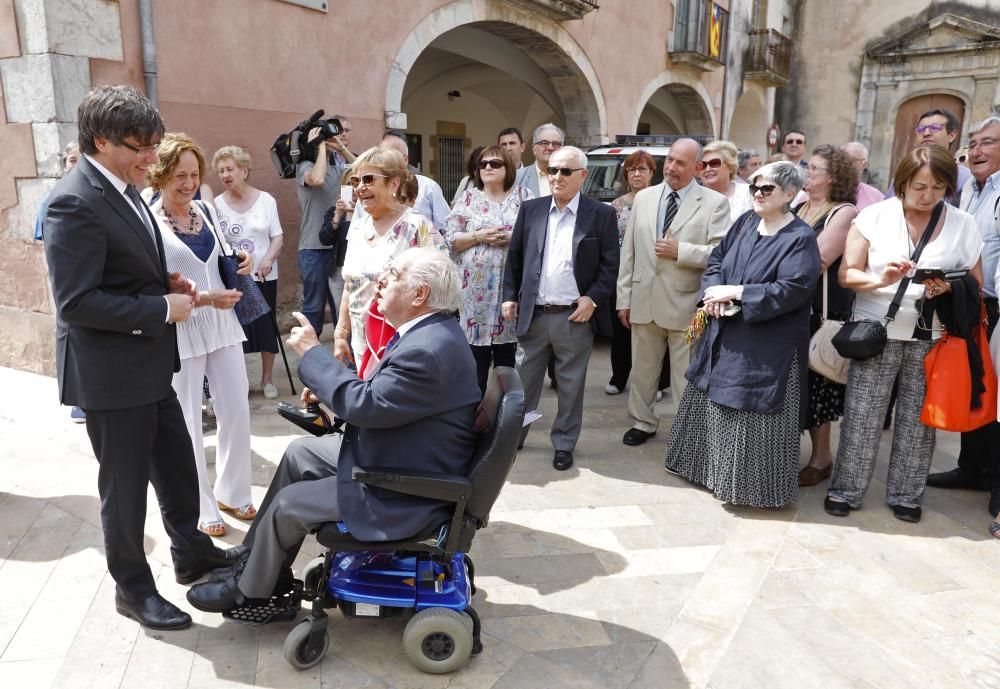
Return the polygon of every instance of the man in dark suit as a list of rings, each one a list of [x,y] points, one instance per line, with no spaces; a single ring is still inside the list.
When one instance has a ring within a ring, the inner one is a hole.
[[[187,319],[199,298],[192,281],[166,271],[162,244],[153,218],[134,187],[143,182],[147,167],[157,161],[156,146],[165,129],[157,111],[141,93],[128,86],[104,86],[91,91],[78,106],[79,141],[83,159],[54,187],[44,222],[44,239],[57,317],[57,368],[61,403],[84,409],[88,434],[100,465],[98,483],[108,569],[116,583],[116,609],[150,628],[172,629],[190,626],[190,616],[159,596],[143,548],[147,485],[152,482],[157,495],[178,582],[190,583],[209,571],[232,562],[239,552],[221,551],[196,528],[199,511],[197,478],[192,444],[170,380],[179,366],[174,323]]]
[[[551,196],[525,202],[521,208],[512,233],[504,279],[502,308],[505,319],[517,319],[517,336],[524,355],[519,369],[525,389],[527,409],[537,408],[546,366],[550,356],[554,354],[559,409],[549,434],[555,449],[553,465],[557,470],[566,470],[573,464],[573,453],[581,429],[583,400],[587,367],[593,343],[593,329],[596,325],[595,312],[614,292],[619,260],[619,249],[615,211],[611,207],[583,196],[580,191],[587,174],[587,157],[577,148],[566,145],[551,155],[547,172]]]
[[[188,592],[188,601],[198,609],[217,613],[259,601],[286,590],[291,581],[291,567],[305,536],[325,522],[342,520],[355,537],[365,542],[404,539],[449,518],[447,503],[387,491],[351,480],[355,465],[369,470],[410,468],[457,475],[466,475],[475,445],[474,413],[481,398],[473,356],[453,312],[458,308],[461,277],[446,252],[417,247],[404,252],[379,279],[375,295],[380,311],[397,330],[376,370],[367,380],[362,380],[321,345],[307,319],[296,313],[301,326],[294,328],[288,344],[301,356],[299,376],[307,386],[303,400],[321,400],[348,424],[344,435],[300,439],[288,446],[244,543],[251,548],[245,567],[196,586]]]

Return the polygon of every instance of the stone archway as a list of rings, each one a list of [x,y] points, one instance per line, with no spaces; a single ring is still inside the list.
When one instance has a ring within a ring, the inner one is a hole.
[[[763,156],[767,154],[766,138],[769,125],[764,95],[759,88],[747,88],[740,96],[733,111],[728,130],[728,139],[735,143],[739,148],[752,148],[758,150]]]
[[[675,131],[649,132],[650,133],[701,135],[715,137],[718,130],[716,115],[710,104],[711,100],[705,86],[699,81],[687,78],[683,75],[669,72],[664,72],[646,86],[637,103],[633,132],[642,120],[643,116],[660,117],[663,128],[671,128]]]
[[[451,31],[462,28],[479,32],[519,52],[519,74],[529,75],[525,82],[540,92],[567,130],[567,142],[585,147],[607,142],[606,113],[603,94],[595,70],[581,47],[559,24],[536,14],[527,12],[512,4],[491,2],[484,0],[458,0],[431,13],[416,26],[399,49],[387,82],[385,103],[386,125],[406,128],[407,120],[403,106],[409,76],[418,58],[440,38]],[[543,75],[547,85],[539,84],[538,75]]]

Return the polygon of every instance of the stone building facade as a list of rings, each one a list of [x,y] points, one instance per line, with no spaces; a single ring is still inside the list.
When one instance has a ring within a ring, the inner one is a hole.
[[[763,148],[777,92],[788,81],[788,40],[796,0],[386,0],[380,3],[347,0],[249,0],[0,0],[0,257],[0,364],[50,372],[54,369],[54,320],[41,243],[31,240],[38,204],[58,179],[60,149],[76,136],[76,105],[91,85],[126,82],[153,92],[169,129],[190,133],[209,154],[224,144],[247,146],[254,158],[251,183],[275,195],[287,238],[281,257],[281,302],[291,304],[298,298],[295,254],[299,216],[293,182],[277,179],[267,153],[274,137],[319,107],[348,116],[353,124],[352,147],[357,152],[377,142],[386,126],[404,129],[410,137],[413,162],[448,188],[472,146],[493,142],[499,129],[514,125],[526,132],[550,120],[566,129],[568,141],[584,147],[607,142],[617,134],[699,134],[734,138],[739,145]],[[212,173],[205,180],[220,189]]]

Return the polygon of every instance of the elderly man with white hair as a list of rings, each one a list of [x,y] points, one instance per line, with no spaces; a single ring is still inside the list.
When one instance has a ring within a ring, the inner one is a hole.
[[[292,564],[306,535],[327,521],[343,521],[354,536],[363,541],[402,540],[448,518],[448,505],[442,501],[413,497],[395,499],[360,482],[351,481],[352,470],[416,469],[454,475],[467,474],[475,443],[474,414],[481,397],[474,358],[453,312],[458,308],[461,276],[447,254],[420,246],[403,252],[381,275],[374,295],[380,311],[396,330],[376,371],[364,381],[321,346],[308,320],[296,312],[300,327],[293,328],[288,343],[301,357],[299,376],[306,385],[302,401],[322,401],[348,424],[344,434],[296,440],[288,447],[243,544],[250,550],[244,569],[222,573],[188,591],[189,603],[208,613],[264,605],[269,596],[286,592],[292,585]]]
[[[856,206],[859,212],[868,206],[883,200],[884,196],[882,192],[875,187],[864,182],[864,175],[868,168],[869,162],[869,149],[862,143],[855,140],[841,146],[842,152],[848,157],[858,173],[859,182],[856,193]]]
[[[555,450],[553,467],[563,471],[573,465],[573,453],[581,430],[584,389],[596,321],[595,312],[612,295],[619,256],[616,212],[609,206],[588,198],[579,192],[587,175],[587,156],[578,148],[566,145],[551,155],[546,172],[551,196],[525,201],[521,206],[510,241],[503,285],[503,315],[506,320],[517,320],[516,333],[524,355],[519,368],[524,386],[527,409],[534,409],[538,403],[547,362],[554,355],[559,406],[549,434]]]

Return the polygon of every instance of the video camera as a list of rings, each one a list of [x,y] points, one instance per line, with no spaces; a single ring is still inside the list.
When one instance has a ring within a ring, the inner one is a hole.
[[[325,112],[321,108],[289,132],[278,136],[271,148],[272,161],[280,177],[287,179],[294,179],[296,166],[301,160],[316,162],[319,148],[327,140],[344,132],[341,123],[335,118],[323,119]],[[319,135],[311,142],[307,140],[310,130],[319,127]]]

